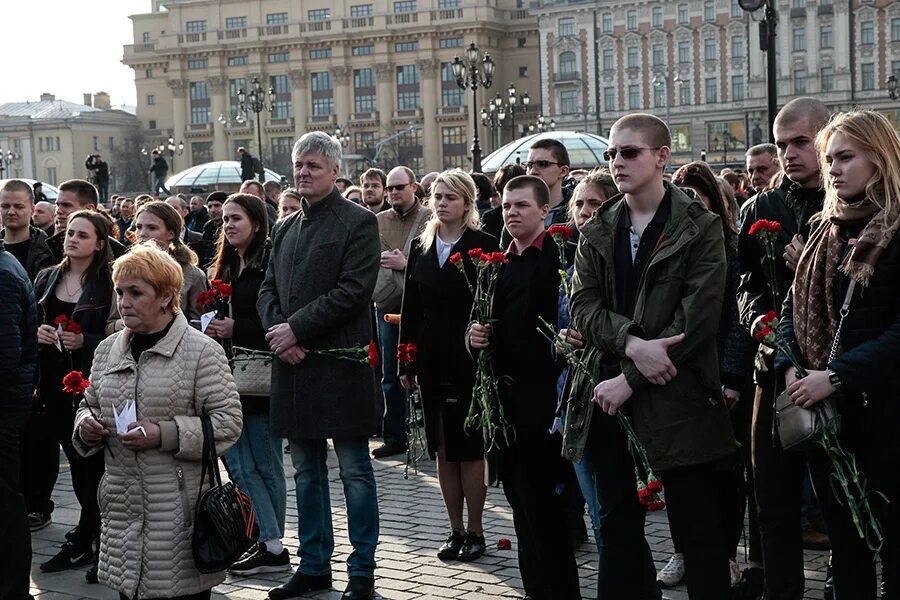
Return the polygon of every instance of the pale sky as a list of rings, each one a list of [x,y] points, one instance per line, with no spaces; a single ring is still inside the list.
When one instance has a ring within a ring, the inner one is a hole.
[[[104,91],[110,94],[112,104],[136,104],[136,96],[132,69],[122,64],[123,45],[133,43],[131,15],[150,12],[151,0],[97,0],[90,2],[71,0],[0,0],[0,14],[4,23],[2,37],[4,51],[0,60],[0,71],[3,83],[0,87],[0,103],[13,101],[38,100],[42,92],[50,92],[60,99],[81,103],[83,93]]]

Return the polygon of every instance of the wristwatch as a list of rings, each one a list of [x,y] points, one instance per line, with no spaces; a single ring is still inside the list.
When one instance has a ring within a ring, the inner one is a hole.
[[[840,378],[837,373],[830,369],[826,372],[828,373],[829,380],[833,387],[837,390],[841,388],[842,383]]]

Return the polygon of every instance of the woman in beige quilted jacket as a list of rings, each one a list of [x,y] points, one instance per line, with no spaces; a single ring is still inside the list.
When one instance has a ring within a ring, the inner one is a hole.
[[[95,352],[90,384],[77,414],[72,443],[82,456],[106,451],[107,470],[98,492],[101,514],[100,581],[119,592],[122,599],[169,598],[200,600],[209,598],[211,587],[223,581],[225,573],[200,574],[194,566],[191,543],[194,508],[201,486],[202,432],[200,414],[210,414],[219,456],[237,440],[242,428],[241,404],[222,346],[190,326],[180,312],[181,266],[165,252],[148,246],[138,246],[113,264],[113,277],[119,310],[126,328],[103,341]],[[117,429],[116,414],[123,415],[133,403],[135,417]]]

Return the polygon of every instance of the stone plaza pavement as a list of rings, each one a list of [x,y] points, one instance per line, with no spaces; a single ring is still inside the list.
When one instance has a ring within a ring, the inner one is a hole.
[[[448,528],[434,464],[427,459],[419,463],[419,474],[410,471],[409,479],[403,479],[405,456],[393,459],[374,461],[379,497],[381,533],[377,551],[376,592],[381,598],[397,600],[519,598],[523,596],[516,556],[516,539],[510,510],[501,489],[489,489],[484,521],[489,552],[476,563],[441,562],[434,554],[445,538]],[[55,553],[65,533],[77,523],[78,505],[72,490],[68,466],[63,465],[53,499],[57,505],[51,526],[33,534],[32,594],[41,600],[66,600],[81,598],[116,600],[119,595],[102,585],[88,585],[84,579],[84,569],[52,574],[43,574],[37,566]],[[333,466],[330,475],[336,544],[333,562],[334,590],[309,596],[318,599],[339,599],[346,582],[344,562],[351,549],[347,536],[347,523],[342,492],[334,455],[330,452],[329,465]],[[229,576],[224,583],[214,589],[213,598],[265,599],[269,588],[287,580],[290,573],[254,575],[246,578]],[[672,550],[665,511],[648,515],[646,531],[658,568],[665,564]],[[577,555],[584,599],[596,598],[597,552],[591,543],[582,545]],[[822,599],[826,553],[807,551],[806,555],[807,599]],[[288,480],[287,531],[284,542],[293,554],[297,547],[297,517],[292,468],[286,456]],[[663,598],[670,600],[688,600],[684,585],[663,592]],[[496,550],[496,543],[503,537],[512,541],[512,550]],[[738,553],[739,564],[744,564],[744,547]]]

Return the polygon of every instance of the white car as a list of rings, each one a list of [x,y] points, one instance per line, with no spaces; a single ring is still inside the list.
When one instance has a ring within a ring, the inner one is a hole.
[[[42,181],[42,190],[48,201],[55,203],[58,195],[58,190],[56,187]],[[18,178],[32,186],[37,182],[37,180],[22,178]],[[4,185],[8,179],[0,179],[0,188]]]

